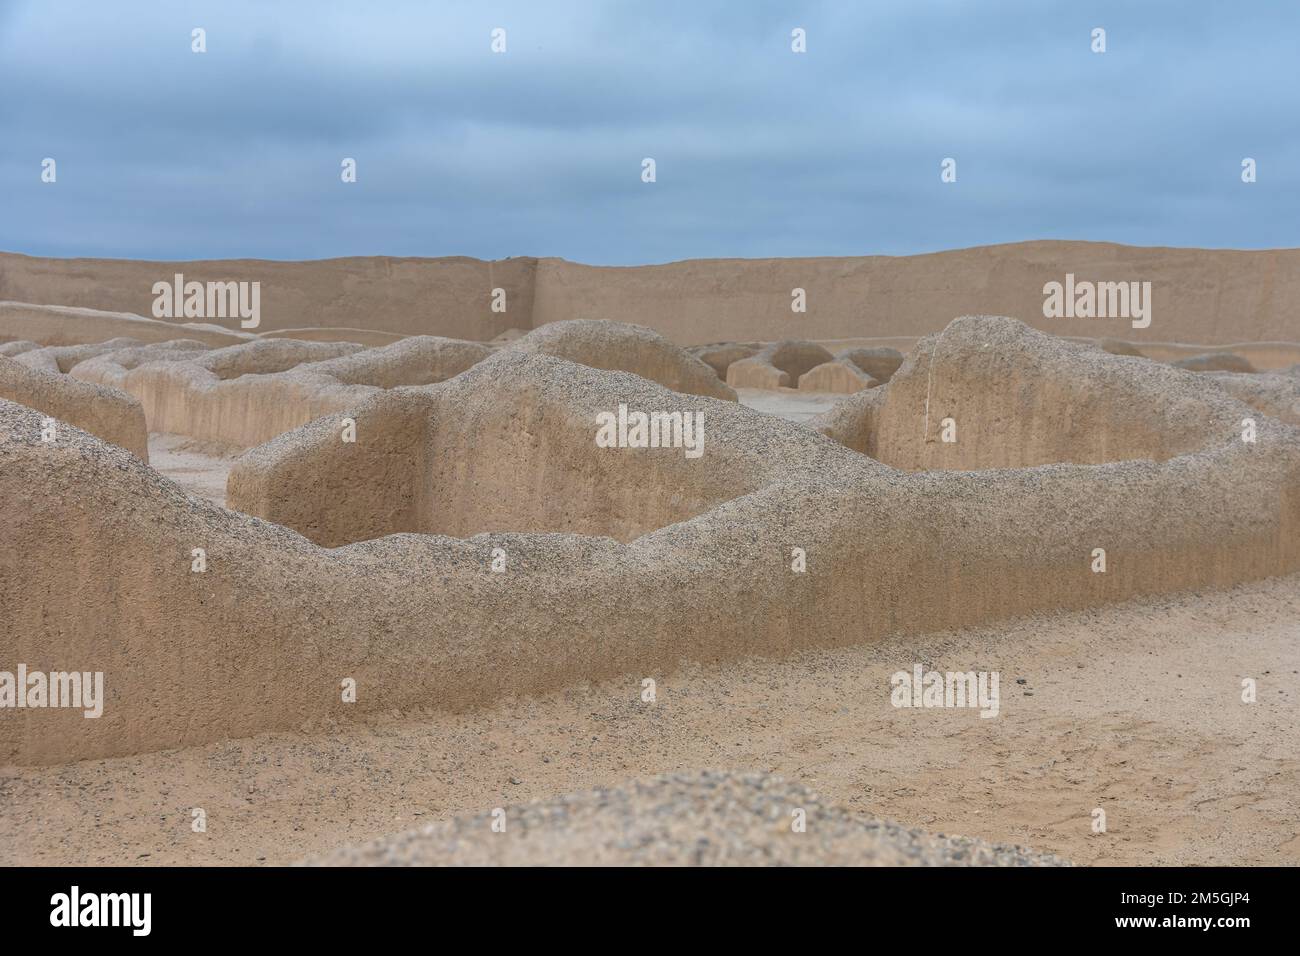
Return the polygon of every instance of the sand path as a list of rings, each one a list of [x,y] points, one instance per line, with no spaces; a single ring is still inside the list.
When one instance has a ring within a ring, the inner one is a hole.
[[[161,433],[149,433],[150,465],[191,493],[224,507],[228,474],[239,451],[196,441],[184,435]]]

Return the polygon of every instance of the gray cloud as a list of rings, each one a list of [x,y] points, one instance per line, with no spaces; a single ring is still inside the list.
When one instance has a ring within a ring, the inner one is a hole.
[[[1300,11],[1288,5],[1240,10],[1209,2],[1013,2],[783,3],[474,3],[102,2],[0,4],[0,248],[37,254],[180,258],[239,256],[306,258],[342,255],[556,255],[596,263],[635,263],[701,256],[898,254],[1037,237],[1251,248],[1296,245],[1298,192],[1294,44]],[[344,155],[359,160],[360,183],[344,186],[337,175]],[[1259,160],[1260,182],[1245,187],[1238,178],[1243,155]],[[39,183],[40,160],[49,155],[60,163],[56,186]],[[191,54],[188,36],[195,25],[207,29],[209,53]],[[489,30],[507,28],[509,53],[490,54]],[[957,158],[958,184],[939,183],[939,160]],[[807,28],[809,53],[789,52],[789,31]],[[1088,51],[1093,26],[1108,29],[1108,53]],[[658,160],[658,183],[639,182],[643,156]]]

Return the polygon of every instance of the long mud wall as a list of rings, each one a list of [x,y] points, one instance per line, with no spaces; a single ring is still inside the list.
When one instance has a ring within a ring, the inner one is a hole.
[[[720,412],[733,412],[735,404],[665,392],[655,411],[690,413],[691,439],[701,438],[699,459],[647,449],[601,449],[594,444],[595,415],[635,399],[611,400],[577,375],[568,375],[565,401],[555,401],[536,380],[536,369],[545,367],[559,382],[572,367],[562,361],[525,351],[504,350],[439,389],[401,389],[372,396],[345,412],[329,416],[247,452],[235,463],[228,480],[228,506],[291,528],[328,548],[402,532],[468,537],[481,532],[561,532],[630,540],[659,527],[683,521],[762,486],[760,477],[784,466],[743,444],[716,440],[711,427]],[[639,379],[618,375],[604,381],[635,396]],[[343,441],[345,421],[366,441]],[[761,429],[761,417],[748,425]]]
[[[280,437],[258,455],[265,500],[305,499],[318,511],[364,509],[371,472],[348,465],[347,456],[387,456],[416,509],[434,507],[417,480],[436,458],[439,429],[518,431],[489,450],[501,471],[549,468],[555,455],[528,456],[531,422],[498,399],[504,376],[534,390],[538,406],[575,421],[622,402],[638,408],[686,411],[704,404],[709,438],[700,480],[725,470],[739,482],[685,521],[668,506],[657,517],[671,523],[627,540],[538,529],[476,535],[398,534],[328,550],[280,524],[219,508],[189,495],[122,450],[68,427],[54,444],[40,441],[38,412],[0,401],[0,493],[24,506],[1,511],[0,644],[8,658],[48,670],[103,671],[106,701],[99,719],[71,709],[10,709],[0,723],[0,762],[44,763],[189,745],[379,711],[461,708],[619,674],[658,676],[685,660],[709,662],[986,623],[1041,611],[1079,608],[1191,588],[1220,587],[1300,569],[1300,429],[1260,417],[1256,444],[1211,432],[1201,448],[1164,460],[907,474],[805,428],[772,419],[730,402],[683,396],[633,376],[590,369],[543,355],[503,351],[456,380],[428,386],[433,427],[402,430],[413,418],[393,415],[390,431],[359,427],[354,447],[322,442],[322,423]],[[608,456],[663,455],[671,464],[631,469],[642,478],[636,493],[668,503],[692,491],[683,450],[606,448]],[[1251,411],[1209,384],[1200,405],[1151,399],[1151,413],[1237,419]],[[561,519],[560,502],[598,477],[579,464],[558,477],[552,501],[535,506],[542,524]],[[302,487],[303,475],[274,465],[302,453],[333,486]],[[389,481],[388,506],[402,506],[401,482]],[[405,389],[366,402],[400,403]],[[805,571],[791,563],[795,547],[806,552]],[[1107,551],[1105,572],[1094,570],[1097,548]],[[206,565],[196,572],[194,549],[203,549]],[[390,525],[416,519],[392,510]],[[355,703],[340,692],[355,681]],[[457,492],[477,494],[472,479]]]
[[[251,447],[318,418],[361,402],[367,395],[401,384],[424,384],[453,376],[491,354],[487,347],[477,343],[418,336],[366,350],[355,344],[272,339],[262,340],[207,352],[187,353],[178,361],[167,361],[164,353],[131,348],[99,356],[75,366],[72,377],[124,390],[140,399],[150,431],[176,433],[239,448]]]
[[[213,351],[185,350],[168,353],[156,347],[115,349],[80,346],[90,358],[71,367],[73,377],[127,391],[141,400],[151,432],[173,432],[244,449],[328,414],[350,408],[378,390],[423,385],[450,379],[493,354],[484,344],[429,336],[414,336],[367,350],[356,344],[274,339],[261,339]],[[506,350],[552,355],[598,368],[629,371],[682,392],[735,400],[735,394],[707,365],[651,330],[617,323],[573,322],[548,325],[513,342]],[[49,348],[21,354],[17,360],[25,363],[32,354],[52,364]],[[76,355],[64,359],[65,364],[76,361]]]
[[[108,442],[121,446],[143,461],[148,462],[148,439],[145,416],[140,402],[130,394],[114,388],[82,382],[64,375],[27,367],[7,357],[0,357],[0,398],[26,406],[52,418],[84,430]],[[17,499],[6,500],[6,507],[17,507]]]
[[[86,259],[55,260],[0,253],[0,300],[99,308],[152,316],[152,285],[180,273],[193,280],[262,282],[261,332],[303,327],[355,327],[407,335],[426,334],[486,341],[511,328],[528,329],[563,319],[609,319],[649,326],[681,345],[728,340],[831,339],[923,335],[939,331],[952,315],[976,312],[1012,316],[1052,334],[1212,344],[1248,341],[1297,341],[1300,331],[1300,249],[1247,251],[1130,247],[1107,243],[1038,241],[901,257],[689,260],[661,265],[601,268],[552,258],[472,259],[359,258],[298,262],[243,260],[177,263]],[[1044,318],[1044,283],[1064,281],[1068,272],[1081,282],[1151,282],[1151,326],[1135,330],[1125,318]],[[807,312],[791,310],[793,289],[805,290]],[[493,310],[493,289],[505,290],[505,312]]]
[[[485,261],[463,257],[428,259],[375,257],[296,262],[245,260],[167,262],[97,259],[47,259],[0,253],[0,300],[120,311],[153,318],[153,284],[182,274],[186,282],[261,282],[260,321],[255,333],[293,328],[350,327],[412,335],[434,335],[486,342],[509,328],[530,328],[535,260],[525,258]],[[492,311],[493,290],[505,289],[505,313]],[[241,331],[239,321],[215,319],[235,332]]]
[[[205,325],[163,322],[136,315],[88,308],[38,305],[0,300],[0,342],[15,340],[30,340],[42,346],[71,346],[89,343],[100,343],[115,338],[132,339],[141,343],[157,343],[178,339],[194,340],[208,346],[234,345],[250,339],[249,335]],[[0,254],[0,276],[4,270],[5,257]]]
[[[1220,394],[1221,384],[1199,374],[1138,358],[1108,354],[1093,346],[1068,342],[999,317],[971,316],[957,319],[942,333],[924,338],[885,387],[857,393],[825,414],[816,424],[825,433],[882,462],[907,471],[1018,468],[1057,463],[1096,464],[1127,459],[1163,460],[1240,437],[1247,419],[1261,416]],[[1252,408],[1266,404],[1250,394]],[[1278,404],[1273,390],[1262,396]],[[1274,392],[1286,386],[1277,378]]]

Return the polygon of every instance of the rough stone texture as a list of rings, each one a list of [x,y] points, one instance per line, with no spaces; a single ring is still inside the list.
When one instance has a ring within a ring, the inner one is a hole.
[[[901,352],[892,348],[849,348],[838,352],[837,359],[850,361],[863,372],[880,383],[886,383],[901,366],[905,357]]]
[[[876,387],[881,383],[863,371],[854,363],[838,357],[831,362],[823,363],[800,376],[797,387],[801,390],[828,393],[852,394],[864,389]]]
[[[573,320],[546,325],[508,345],[509,349],[542,353],[597,369],[631,372],[681,393],[702,395],[734,401],[736,397],[734,390],[722,382],[709,366],[653,330],[641,326],[598,320]]]
[[[0,357],[0,397],[82,429],[106,441],[121,446],[144,462],[148,461],[148,445],[144,414],[140,404],[134,397],[117,389],[81,382],[60,374],[26,367],[7,357]],[[19,488],[13,487],[6,490],[6,502],[16,502]]]
[[[763,389],[794,388],[803,375],[818,366],[834,360],[834,356],[823,347],[811,342],[792,340],[786,340],[766,346],[754,356],[736,361],[728,367],[727,382],[732,388],[759,388]]]
[[[1249,361],[1237,355],[1227,352],[1214,352],[1182,359],[1172,363],[1176,367],[1199,372],[1220,372],[1251,373],[1256,371]]]
[[[451,710],[621,674],[669,672],[683,661],[711,662],[965,626],[1279,575],[1300,568],[1300,430],[1252,411],[1204,376],[1057,341],[1007,319],[974,316],[921,343],[888,385],[842,400],[850,411],[829,428],[849,443],[881,441],[910,467],[1012,466],[1000,470],[909,473],[878,462],[815,432],[728,402],[673,392],[635,375],[591,369],[535,352],[504,349],[447,382],[372,393],[347,411],[357,420],[357,443],[342,443],[330,417],[281,436],[242,459],[230,490],[313,534],[381,538],[325,549],[285,525],[221,509],[186,493],[127,453],[71,426],[53,444],[40,442],[40,412],[0,401],[0,495],[24,505],[0,512],[0,645],[6,659],[105,672],[106,713],[95,721],[68,710],[14,710],[0,722],[0,762],[46,763],[160,749],[417,706]],[[596,448],[594,414],[621,404],[646,410],[705,411],[704,457],[686,460],[681,449]],[[926,395],[933,418],[956,413],[970,447],[947,459],[926,449]],[[1257,417],[1258,443],[1242,443],[1238,423]],[[1107,573],[1089,570],[1095,546],[1108,550]],[[340,680],[357,680],[357,703],[340,701]],[[419,520],[448,533],[391,533]],[[207,572],[190,571],[195,546],[207,549]],[[790,569],[795,547],[807,552],[807,572]],[[1100,463],[1027,466],[1056,458]],[[498,547],[507,570],[491,570]]]
[[[566,795],[557,799],[504,807],[505,830],[494,833],[492,811],[404,832],[357,846],[346,846],[310,863],[331,866],[774,866],[831,865],[858,866],[1068,866],[1056,856],[975,839],[934,834],[882,820],[856,815],[826,803],[810,790],[767,774],[703,773],[666,775],[613,788]],[[792,810],[804,811],[804,832],[794,832]]]
[[[39,348],[38,344],[29,340],[16,340],[0,344],[0,356],[12,357],[27,351]]]

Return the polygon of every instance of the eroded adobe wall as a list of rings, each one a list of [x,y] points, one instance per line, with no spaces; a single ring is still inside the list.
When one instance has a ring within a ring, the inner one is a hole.
[[[328,381],[285,375],[252,376],[221,381],[210,371],[190,362],[156,362],[130,370],[123,376],[121,387],[137,397],[144,408],[150,431],[181,434],[234,447],[249,447],[271,439],[281,433],[360,400],[370,390],[363,388],[344,388]],[[77,376],[98,374],[82,364],[76,371]]]
[[[113,349],[109,346],[80,346],[95,358],[77,364],[71,373],[82,379],[121,388],[137,395],[143,404],[151,431],[178,433],[238,447],[250,447],[321,416],[347,409],[378,389],[429,384],[452,378],[494,354],[484,344],[429,336],[412,336],[382,347],[365,349],[355,344],[268,339],[205,352],[176,354],[177,362],[158,350]],[[734,400],[735,392],[719,380],[709,366],[650,330],[618,323],[572,321],[538,330],[501,349],[511,353],[558,355],[589,366],[630,371],[680,391]]]
[[[955,320],[943,333],[925,338],[886,386],[851,397],[816,423],[827,434],[883,462],[910,471],[953,469],[1018,468],[1060,462],[1093,464],[1130,459],[1162,460],[1240,435],[1242,419],[1256,412],[1231,400],[1205,378],[1143,359],[1110,355],[1092,346],[1066,342],[1001,317],[967,316]]]
[[[229,507],[284,524],[322,545],[334,546],[403,531],[466,537],[489,531],[562,532],[629,540],[656,528],[682,521],[758,488],[760,477],[784,466],[760,451],[763,431],[795,428],[724,403],[742,414],[718,416],[719,401],[672,392],[626,373],[605,374],[534,351],[505,349],[453,380],[427,389],[395,389],[249,451],[233,465],[228,484]],[[689,415],[693,426],[678,449],[598,448],[598,413],[618,414],[620,404],[633,411]],[[356,422],[356,444],[341,441],[344,418]],[[699,457],[687,457],[686,442],[701,433],[703,437]]]
[[[851,362],[843,359],[836,359],[817,366],[800,376],[798,380],[798,389],[805,391],[844,394],[852,394],[865,389],[875,387],[881,383],[868,375]]]
[[[740,454],[749,441],[739,439],[739,429],[759,429],[748,412],[736,417],[734,402],[674,392],[627,373],[605,373],[540,354],[506,350],[457,379],[432,390],[439,405],[431,434],[425,531],[463,537],[486,531],[563,532],[630,540],[650,530],[685,520],[753,490],[770,470],[766,461]],[[679,448],[598,448],[598,415],[618,416],[621,405],[631,413],[680,415],[690,425]],[[700,441],[698,457],[686,446]]]
[[[512,498],[550,523],[564,518],[564,486],[539,506],[517,493],[565,458],[581,480],[587,466],[567,425],[622,402],[649,410],[676,400],[702,403],[709,414],[705,457],[689,464],[678,449],[604,449],[621,494],[638,495],[673,522],[624,542],[590,534],[503,530],[468,537],[398,533],[333,549],[320,547],[285,525],[219,508],[186,493],[118,447],[69,426],[51,443],[40,441],[41,413],[0,400],[0,495],[24,506],[0,510],[0,654],[36,669],[105,672],[104,717],[89,720],[73,709],[13,709],[0,720],[0,762],[45,763],[181,746],[395,709],[467,707],[621,674],[658,675],[689,661],[711,662],[951,628],[1203,587],[1220,587],[1300,569],[1300,430],[1260,415],[1254,444],[1219,432],[1218,419],[1246,410],[1201,374],[1166,371],[1205,384],[1162,403],[1166,383],[1145,373],[1128,397],[1173,428],[1199,428],[1199,443],[1169,458],[977,471],[900,472],[807,429],[726,402],[674,394],[632,375],[594,370],[542,355],[503,351],[454,381],[381,393],[365,401],[384,413],[360,421],[351,460],[320,441],[329,420],[281,437],[249,456],[264,461],[268,500],[353,517],[379,501],[370,525],[400,528],[437,508],[482,507],[474,499]],[[956,323],[953,341],[1018,343],[1020,376],[977,379],[1017,395],[1027,373],[1063,360],[1076,379],[1126,374],[1133,360],[1092,350],[1064,351],[1006,319]],[[498,430],[479,452],[456,446],[442,458],[495,469],[492,482],[468,474],[437,500],[421,493],[448,486],[420,481],[438,468],[440,435],[468,436]],[[685,469],[701,462],[700,489],[729,476],[706,508],[685,519],[672,510],[696,488]],[[342,701],[344,680],[356,681],[356,703]],[[907,364],[879,394],[909,381]],[[791,566],[796,547],[806,553],[806,570]],[[194,571],[195,548],[206,553],[205,569]],[[547,488],[576,475],[552,471]],[[1105,572],[1094,571],[1098,548],[1106,552]],[[503,381],[521,392],[503,404]],[[493,570],[494,548],[505,554],[503,569]],[[513,524],[524,511],[498,514]]]
[[[294,531],[327,548],[392,534],[426,531],[427,491],[424,477],[429,469],[429,428],[436,403],[419,389],[373,394],[352,404],[345,413],[329,414],[249,450],[235,462],[227,479],[227,505],[235,510],[263,518]]]
[[[329,377],[345,385],[363,385],[381,388],[424,385],[449,379],[492,355],[490,348],[479,343],[432,336],[413,336],[381,347],[371,348],[331,360],[317,362],[302,371]]]
[[[759,388],[763,389],[796,388],[801,377],[812,369],[834,360],[834,356],[827,350],[813,342],[793,340],[784,340],[767,345],[752,357],[740,359],[730,364],[727,370],[727,383],[734,388]]]
[[[65,346],[47,346],[24,351],[13,357],[19,364],[29,368],[61,374],[66,373],[78,363],[107,352],[141,345],[136,340],[127,338],[114,338],[104,342]]]
[[[597,369],[631,372],[679,392],[736,400],[736,393],[719,378],[714,369],[696,356],[678,347],[654,330],[634,324],[600,320],[573,319],[547,324],[511,343],[508,349],[539,352]]]
[[[117,389],[81,382],[60,374],[26,367],[8,357],[0,357],[0,398],[26,406],[60,421],[76,426],[106,441],[123,447],[144,462],[148,461],[147,433],[142,405],[132,396]]]
[[[36,412],[0,404],[0,484],[45,489],[25,507],[0,513],[0,533],[15,545],[0,555],[0,648],[35,667],[103,670],[108,698],[102,719],[64,710],[9,711],[0,725],[0,761],[50,762],[181,746],[396,708],[460,708],[622,673],[660,674],[684,660],[717,661],[980,623],[1043,610],[1082,607],[1192,587],[1221,587],[1300,566],[1300,441],[1294,429],[1266,425],[1259,450],[1232,446],[1166,461],[910,476],[885,469],[814,435],[816,474],[799,472],[699,516],[622,544],[611,539],[562,534],[494,534],[469,539],[403,534],[334,550],[321,549],[284,527],[206,505],[115,448],[73,431],[52,448],[35,440]],[[1104,575],[1088,570],[1092,547],[1107,547],[1110,567]],[[808,572],[791,572],[790,548],[807,548]],[[357,703],[341,702],[342,679],[357,681]],[[192,572],[192,548],[206,547],[207,571]],[[509,555],[505,573],[490,570],[493,546]]]
[[[126,370],[119,362],[133,363],[145,356],[129,352],[120,360],[112,353],[76,366],[72,374],[78,377],[119,387],[140,398],[151,431],[176,433],[240,448],[251,447],[320,417],[353,406],[375,391],[405,383],[418,384],[453,376],[491,354],[485,346],[434,337],[413,337],[385,346],[366,350],[357,344],[267,340],[186,356],[180,361],[168,362],[162,354]]]

